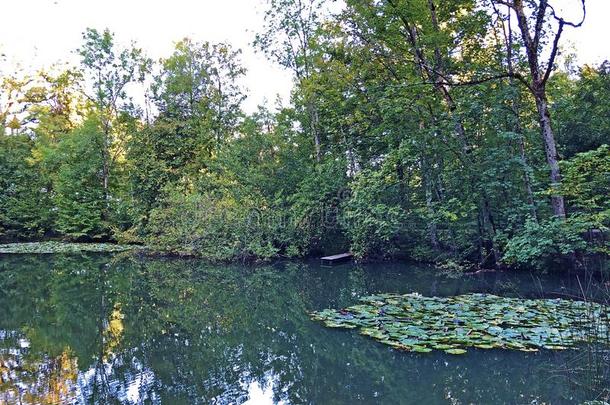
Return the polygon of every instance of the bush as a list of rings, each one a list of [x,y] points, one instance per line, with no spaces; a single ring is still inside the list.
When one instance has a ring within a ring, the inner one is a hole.
[[[149,223],[146,229],[147,234],[146,241],[154,249],[166,252],[198,256],[213,261],[246,260],[267,260],[280,256],[297,256],[303,251],[298,242],[296,229],[284,211],[273,209],[260,200],[238,201],[229,196],[214,196],[210,194],[186,193],[170,190],[161,206],[152,210]]]
[[[506,264],[539,269],[548,268],[559,263],[580,250],[584,250],[587,245],[582,236],[584,224],[576,221],[567,221],[555,218],[539,223],[532,220],[528,220],[522,230],[508,241],[503,259]]]
[[[51,228],[52,218],[50,194],[35,164],[30,162],[33,143],[27,136],[19,135],[0,135],[0,239],[33,239],[41,237]]]

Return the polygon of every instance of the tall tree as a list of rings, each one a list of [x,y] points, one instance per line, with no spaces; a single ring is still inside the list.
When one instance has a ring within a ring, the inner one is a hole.
[[[314,143],[316,161],[320,161],[322,153],[321,136],[319,122],[319,112],[316,103],[316,94],[314,89],[306,85],[313,72],[314,62],[312,49],[314,36],[321,22],[324,0],[268,0],[268,8],[265,14],[265,25],[261,33],[257,33],[254,44],[282,66],[292,71],[298,84],[303,89],[303,101],[307,118],[308,131]]]
[[[153,98],[160,112],[161,118],[183,122],[187,137],[201,145],[205,144],[208,155],[221,146],[237,128],[241,118],[241,105],[245,97],[240,81],[246,72],[240,60],[240,50],[235,50],[229,45],[224,43],[212,44],[208,42],[198,43],[186,38],[177,43],[171,56],[161,61],[162,68],[153,85]]]
[[[151,60],[145,56],[142,50],[133,45],[129,48],[117,49],[114,42],[114,35],[107,29],[102,32],[89,28],[83,34],[83,45],[78,51],[81,57],[81,63],[86,82],[93,88],[85,93],[99,117],[103,139],[100,151],[102,158],[102,173],[101,177],[104,197],[108,209],[110,196],[109,186],[112,166],[124,152],[124,139],[121,135],[119,121],[121,114],[133,111],[133,106],[127,94],[127,86],[132,83],[143,82],[151,67]]]
[[[555,61],[559,48],[560,39],[566,26],[579,27],[583,24],[586,15],[585,0],[581,0],[583,16],[580,22],[571,22],[558,15],[548,0],[531,1],[517,0],[492,0],[499,4],[504,5],[515,15],[521,35],[522,43],[526,53],[529,70],[529,80],[523,80],[534,97],[538,114],[538,119],[544,144],[546,158],[550,171],[550,180],[555,187],[559,187],[561,183],[561,178],[557,146],[548,103],[547,90],[546,86],[549,78],[555,67]],[[566,214],[563,195],[555,194],[551,198],[554,215],[560,218],[565,218]],[[552,40],[547,61],[543,60],[543,53],[545,49],[545,37],[552,29]],[[550,26],[553,21],[557,28]]]

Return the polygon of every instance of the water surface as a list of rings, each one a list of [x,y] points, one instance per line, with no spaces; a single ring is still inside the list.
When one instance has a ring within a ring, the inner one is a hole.
[[[582,398],[576,386],[569,383],[560,371],[574,354],[545,351],[528,353],[500,350],[469,350],[466,355],[454,356],[439,352],[420,354],[400,352],[351,331],[329,329],[309,320],[308,311],[352,305],[359,296],[377,292],[418,292],[425,295],[448,296],[476,291],[530,298],[579,295],[581,287],[590,281],[568,276],[489,272],[455,278],[431,268],[406,264],[346,265],[333,268],[320,268],[315,261],[305,263],[291,262],[267,266],[208,265],[197,260],[133,258],[125,255],[79,254],[75,255],[0,255],[0,404],[25,403],[155,403],[180,404],[203,403],[281,403],[350,404],[354,403],[425,404],[575,403]]]

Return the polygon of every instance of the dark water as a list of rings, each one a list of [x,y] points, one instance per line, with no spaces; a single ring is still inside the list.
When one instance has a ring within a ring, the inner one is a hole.
[[[580,287],[575,277],[533,276],[528,273],[483,273],[454,279],[430,268],[401,264],[321,268],[315,263],[284,263],[272,266],[210,266],[194,260],[156,260],[103,255],[76,255],[10,256],[0,256],[0,403],[153,403],[176,404],[206,403],[429,404],[573,403],[582,399],[576,385],[570,383],[560,371],[574,353],[541,352],[529,353],[498,350],[470,350],[466,355],[454,356],[442,353],[416,354],[398,352],[352,331],[327,329],[307,318],[310,310],[351,305],[361,295],[376,292],[419,292],[425,295],[453,295],[470,292],[491,292],[499,295],[531,297],[578,294]]]

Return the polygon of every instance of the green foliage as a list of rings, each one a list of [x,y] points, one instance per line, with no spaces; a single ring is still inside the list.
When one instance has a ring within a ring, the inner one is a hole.
[[[280,213],[267,206],[261,200],[237,201],[229,196],[218,196],[210,194],[189,193],[185,194],[176,190],[168,190],[166,198],[161,206],[152,210],[147,228],[147,243],[154,249],[181,254],[200,256],[212,261],[247,260],[255,259],[266,260],[281,255],[295,255],[300,251],[289,243],[297,240],[293,234],[291,239],[284,237],[291,226]]]
[[[608,140],[610,136],[610,122],[607,118],[610,114],[610,62],[606,61],[598,66],[584,66],[580,69],[576,78],[572,79],[565,74],[559,74],[554,77],[551,88],[554,105],[554,113],[558,119],[558,132],[561,148],[567,159],[578,153],[596,149]]]
[[[403,228],[406,221],[407,214],[395,198],[392,189],[397,187],[398,183],[396,177],[380,171],[365,171],[360,173],[352,184],[352,197],[347,201],[344,219],[351,242],[352,252],[358,257],[391,257],[399,251],[399,236],[404,232]]]
[[[40,237],[44,235],[50,227],[52,219],[50,207],[50,200],[49,191],[42,180],[38,167],[30,161],[32,142],[26,135],[0,135],[0,238],[25,238]]]
[[[304,173],[295,192],[288,197],[290,217],[297,224],[299,245],[309,252],[324,252],[337,253],[346,250],[344,229],[341,223],[341,211],[343,207],[342,203],[349,194],[346,172],[346,162],[342,159],[328,160]]]
[[[572,159],[562,162],[564,177],[560,188],[547,190],[549,194],[558,192],[564,195],[571,209],[571,214],[566,221],[553,218],[543,222],[527,221],[522,229],[508,241],[504,258],[506,263],[539,268],[544,268],[570,255],[600,253],[606,256],[610,251],[610,245],[605,236],[610,226],[610,203],[607,192],[610,188],[610,148],[606,145],[602,145],[598,149],[577,154]],[[596,231],[598,235],[591,233]]]
[[[563,180],[559,191],[565,196],[574,211],[583,216],[595,226],[607,230],[610,225],[610,199],[608,195],[610,188],[610,146],[605,144],[594,150],[577,154],[571,159],[563,162]]]
[[[234,212],[230,212],[231,205],[226,202],[213,200],[210,196],[191,194],[185,195],[178,191],[169,191],[168,196],[160,207],[151,211],[147,232],[149,236],[149,243],[153,248],[189,254],[198,254],[216,260],[225,260],[234,256],[235,252],[230,235],[232,234],[231,222]]]
[[[114,34],[107,29],[102,32],[89,28],[83,34],[83,46],[78,50],[85,75],[92,82],[93,92],[90,97],[103,114],[110,115],[116,113],[118,105],[127,99],[126,87],[130,82],[143,82],[150,69],[151,60],[145,57],[142,50],[134,46],[123,49],[117,49],[115,45]]]
[[[167,125],[175,141],[181,142],[172,151],[181,163],[188,166],[194,172],[206,166],[206,161],[235,131],[242,115],[241,104],[245,97],[238,82],[246,72],[239,59],[241,51],[233,49],[227,44],[196,43],[187,38],[176,44],[173,54],[169,58],[161,60],[162,70],[155,78],[152,89],[154,100],[160,112],[160,123]]]
[[[295,72],[296,76],[300,79],[309,75],[311,67],[310,47],[312,39],[321,21],[321,10],[324,0],[307,0],[302,2],[293,0],[269,0],[265,16],[265,26],[262,32],[257,34],[254,43],[256,47],[260,49],[281,65]]]
[[[551,74],[547,95],[559,150],[567,158],[549,181],[549,163],[556,168],[539,135],[542,127],[551,138],[549,126],[540,125],[540,93],[522,85],[532,74],[522,41],[507,32],[509,16],[477,0],[364,2],[347,0],[340,12],[324,1],[268,0],[263,29],[254,37],[254,46],[295,75],[291,106],[245,114],[241,106],[246,94],[240,83],[245,74],[240,51],[227,44],[181,39],[170,55],[160,60],[151,79],[152,63],[136,45],[120,47],[111,32],[88,29],[83,35],[80,70],[5,77],[1,80],[0,119],[3,148],[0,152],[0,226],[5,238],[58,237],[152,243],[158,250],[194,254],[216,260],[282,257],[351,251],[360,259],[389,259],[404,257],[462,268],[513,266],[544,268],[560,262],[585,263],[588,256],[608,254],[607,233],[610,226],[608,199],[609,148],[602,144],[608,133],[608,64]],[[148,82],[146,117],[132,101],[127,88]],[[566,202],[567,218],[553,218],[551,212],[563,217],[557,203],[560,195]],[[551,40],[549,31],[541,30],[539,41]],[[523,5],[532,13],[534,3]]]
[[[526,222],[522,230],[508,241],[503,259],[507,264],[540,269],[552,269],[561,264],[561,260],[565,259],[586,247],[586,243],[582,236],[583,229],[580,222],[574,221],[565,221],[553,218],[540,224],[531,220]]]
[[[145,225],[151,210],[159,205],[162,196],[161,191],[168,183],[177,182],[180,178],[180,160],[172,152],[175,143],[179,143],[181,139],[170,136],[161,122],[134,132],[128,143],[127,155],[127,170],[130,195],[129,197],[135,211],[133,220],[136,226]]]
[[[103,142],[103,135],[99,127],[101,123],[94,117],[89,117],[84,123],[82,127],[75,130],[68,136],[60,142],[57,148],[58,158],[61,162],[54,182],[54,201],[57,211],[57,217],[55,225],[57,231],[73,239],[85,238],[90,239],[104,238],[108,233],[108,225],[103,216],[107,202],[105,198],[102,180],[102,174],[103,159],[99,151]]]

